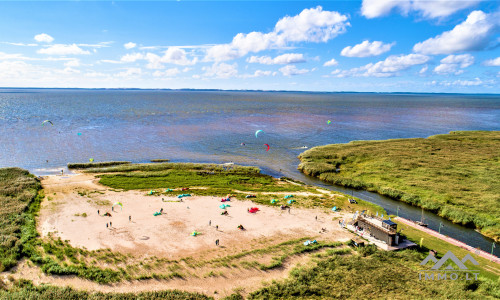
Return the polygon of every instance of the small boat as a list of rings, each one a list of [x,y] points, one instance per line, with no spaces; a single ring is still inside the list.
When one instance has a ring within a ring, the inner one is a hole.
[[[424,227],[429,227],[427,226],[429,225],[424,222],[425,221],[424,214],[424,210],[422,207],[422,211],[421,220],[416,222],[417,225]]]

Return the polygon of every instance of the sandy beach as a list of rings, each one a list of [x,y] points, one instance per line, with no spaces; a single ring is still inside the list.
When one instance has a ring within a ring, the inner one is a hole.
[[[276,207],[257,205],[249,201],[232,198],[227,209],[228,216],[220,215],[224,210],[219,207],[222,203],[220,197],[197,196],[185,197],[181,203],[176,196],[161,196],[149,195],[144,191],[114,191],[97,183],[98,179],[91,175],[79,174],[71,176],[48,176],[41,181],[49,200],[43,202],[38,224],[42,236],[51,235],[69,241],[74,247],[84,247],[89,250],[108,248],[126,253],[171,257],[175,257],[217,247],[214,241],[218,239],[227,248],[254,239],[276,237],[288,238],[299,236],[318,236],[322,228],[326,228],[328,236],[333,236],[338,240],[348,240],[348,235],[332,222],[333,214],[325,210],[300,209],[293,207],[289,212]],[[258,213],[250,213],[246,210],[251,207],[259,207]],[[123,209],[118,204],[112,211],[112,205],[117,202],[122,203]],[[200,236],[191,236],[193,231],[201,232]],[[241,224],[246,230],[241,230],[236,227]],[[162,209],[162,215],[153,216]],[[110,212],[111,217],[103,215]]]

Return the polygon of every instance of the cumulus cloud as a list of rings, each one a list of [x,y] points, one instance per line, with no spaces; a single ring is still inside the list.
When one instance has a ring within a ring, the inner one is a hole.
[[[384,60],[376,63],[370,63],[364,66],[347,70],[335,70],[331,74],[341,78],[344,77],[392,77],[397,75],[401,71],[408,69],[413,66],[423,64],[429,61],[430,58],[427,56],[419,54],[409,54],[407,55],[400,55],[398,56],[394,55],[390,56]]]
[[[233,59],[241,57],[251,52],[256,53],[265,50],[275,48],[283,48],[291,43],[306,42],[325,42],[346,31],[346,27],[350,25],[346,16],[334,11],[323,11],[322,7],[318,6],[317,8],[305,9],[299,14],[293,17],[287,16],[279,20],[276,24],[273,31],[266,33],[258,32],[242,33],[238,33],[229,44],[222,44],[213,46],[207,49],[205,59],[207,61],[220,61]]]
[[[149,69],[162,69],[164,68],[163,64],[167,63],[179,65],[194,65],[197,61],[197,57],[190,61],[187,57],[185,50],[175,47],[169,47],[162,56],[149,52],[144,54],[142,53],[129,53],[121,57],[120,62],[125,63],[131,63],[135,62],[139,60],[145,60],[149,63],[145,66]],[[114,61],[102,61],[104,62],[115,63]]]
[[[138,60],[144,59],[144,55],[140,53],[130,53],[132,54],[127,54],[121,57],[120,61],[122,62],[129,63],[134,62]]]
[[[237,69],[237,65],[236,63],[232,64],[220,63],[216,62],[211,66],[206,66],[201,69],[205,71],[204,76],[208,77],[223,78],[228,78],[235,77],[238,73]]]
[[[134,78],[140,76],[142,73],[142,69],[138,68],[129,68],[124,71],[115,74],[116,77],[127,78]]]
[[[65,66],[68,67],[78,67],[82,64],[80,64],[80,60],[78,59],[74,59],[70,60],[64,63]]]
[[[248,61],[246,62],[253,63],[257,63],[270,65],[279,64],[284,64],[301,63],[306,61],[303,55],[304,54],[294,53],[288,53],[272,58],[268,56],[252,56],[246,60]]]
[[[419,70],[419,74],[425,74],[427,72],[428,68],[427,64],[426,66],[422,67],[420,71]]]
[[[267,71],[261,70],[257,70],[252,74],[244,74],[239,77],[244,78],[254,78],[258,77],[269,76],[273,74],[272,71],[266,70]]]
[[[168,63],[180,65],[192,65],[196,64],[197,60],[196,56],[193,60],[187,59],[187,55],[185,50],[178,47],[169,47],[161,58],[161,62],[164,63]]]
[[[498,14],[487,14],[481,11],[473,11],[468,16],[466,20],[449,31],[444,32],[437,36],[416,44],[413,48],[414,52],[425,54],[451,54],[457,52],[479,50],[486,48],[490,43],[491,38],[495,33],[499,31],[500,23]]]
[[[458,75],[462,73],[464,68],[468,67],[474,63],[474,57],[469,54],[465,54],[461,55],[450,55],[446,57],[441,60],[441,64],[434,68],[434,72],[440,74],[453,74]]]
[[[177,75],[181,73],[181,71],[177,68],[169,68],[171,69],[167,69],[164,71],[155,71],[153,74],[154,77],[172,77]]]
[[[307,73],[311,70],[305,69],[299,69],[294,65],[288,65],[279,69],[280,72],[285,76],[291,76],[303,74]]]
[[[54,38],[47,34],[43,33],[41,34],[35,35],[34,38],[37,42],[51,43],[54,39]]]
[[[341,52],[341,56],[352,57],[364,57],[377,56],[386,52],[388,52],[395,43],[388,44],[384,44],[380,41],[374,41],[370,43],[367,39],[361,43],[351,47],[352,46],[345,47]]]
[[[500,66],[500,57],[498,57],[494,59],[486,60],[483,64],[486,66]]]
[[[406,15],[411,12],[415,12],[427,18],[440,18],[448,16],[458,11],[477,5],[481,0],[433,0],[363,0],[362,4],[361,13],[367,18],[374,18],[388,15],[392,11],[396,9],[402,14]]]
[[[131,42],[129,42],[123,45],[125,49],[131,49],[136,47],[137,45],[138,44]]]
[[[334,66],[338,65],[338,62],[334,59],[332,57],[332,59],[324,63],[323,66]]]
[[[68,45],[62,44],[57,44],[44,48],[38,50],[37,53],[51,55],[86,55],[90,54],[90,52],[86,50],[84,50],[80,48],[75,44]]]

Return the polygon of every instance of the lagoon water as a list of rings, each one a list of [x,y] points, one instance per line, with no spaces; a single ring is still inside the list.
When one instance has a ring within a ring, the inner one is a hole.
[[[176,161],[211,162],[231,162],[260,166],[267,174],[306,179],[296,169],[298,162],[297,156],[307,147],[336,143],[346,143],[353,140],[377,140],[399,138],[425,137],[457,130],[500,130],[500,95],[422,94],[330,93],[166,90],[84,90],[62,89],[0,89],[0,167],[16,166],[28,169],[37,175],[56,174],[69,162],[84,162],[92,158],[96,161],[121,160],[136,162],[147,162],[151,159],[166,158]],[[259,129],[265,131],[256,138],[255,131]],[[42,124],[43,120],[51,120],[54,125]],[[265,143],[270,144],[270,151],[266,151]]]

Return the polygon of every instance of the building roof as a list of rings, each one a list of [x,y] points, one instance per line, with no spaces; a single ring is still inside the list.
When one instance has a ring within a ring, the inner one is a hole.
[[[385,223],[389,225],[389,226],[396,225],[398,224],[390,220],[384,220],[383,223]]]

